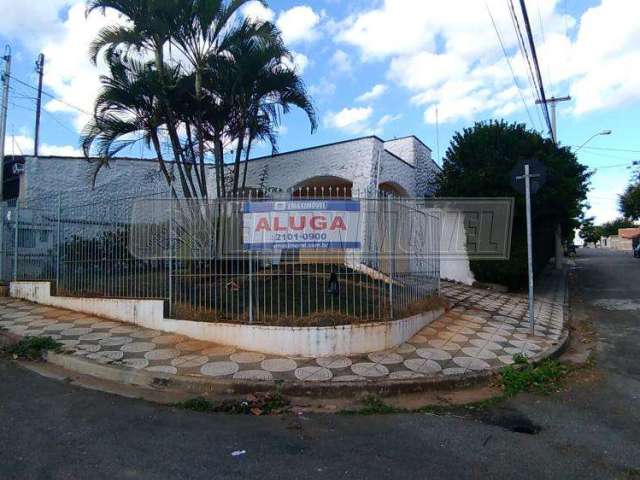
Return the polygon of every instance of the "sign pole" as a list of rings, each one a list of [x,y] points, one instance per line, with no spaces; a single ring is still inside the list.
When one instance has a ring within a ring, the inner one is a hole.
[[[253,324],[253,273],[252,256],[252,252],[250,248],[248,252],[249,264],[249,313],[248,311],[249,317],[249,324]],[[251,192],[249,192],[249,202],[251,202]]]
[[[528,290],[529,318],[531,331],[531,335],[534,335],[535,320],[534,313],[534,286],[533,275],[532,232],[531,209],[531,196],[529,163],[525,163],[524,168],[525,194],[526,208],[527,247],[528,275]]]
[[[534,300],[533,263],[532,240],[531,196],[537,192],[545,182],[546,176],[546,170],[544,165],[540,162],[534,159],[530,159],[517,162],[510,174],[512,181],[512,187],[525,196],[526,214],[527,244],[528,287],[529,305],[529,319],[532,336],[535,331]],[[524,192],[521,186],[520,180],[524,180]],[[530,179],[537,179],[532,184]],[[521,175],[522,170],[524,170],[524,175]]]

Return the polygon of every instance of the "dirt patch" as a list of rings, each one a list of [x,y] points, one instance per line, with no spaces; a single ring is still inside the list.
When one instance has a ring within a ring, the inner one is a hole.
[[[271,316],[261,315],[253,321],[252,325],[307,327],[320,327],[363,324],[378,321],[385,321],[383,317],[388,317],[388,312],[384,313],[381,318],[375,318],[352,315],[335,310],[313,312],[315,313],[300,316],[294,315],[278,315]],[[172,317],[183,320],[188,320],[204,322],[217,322],[239,324],[249,324],[249,317],[247,313],[236,316],[229,316],[213,309],[196,308],[189,304],[177,304],[174,308],[174,313]],[[438,296],[430,296],[413,303],[403,310],[396,312],[394,318],[403,318],[438,309],[446,309],[450,306],[445,298]]]

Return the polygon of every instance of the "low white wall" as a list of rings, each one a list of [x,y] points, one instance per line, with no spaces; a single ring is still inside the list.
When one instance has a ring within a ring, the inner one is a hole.
[[[64,297],[50,295],[50,282],[10,282],[10,296],[23,299],[37,303],[71,310],[138,325],[148,328],[163,330],[162,325],[164,317],[164,302],[160,300],[145,300],[102,298]]]
[[[457,282],[468,285],[473,285],[475,279],[470,267],[470,263],[465,243],[466,239],[463,223],[456,220],[454,225],[456,230],[453,234],[443,227],[442,231],[440,245],[445,247],[441,248],[440,267],[440,278],[446,280]]]
[[[437,310],[394,321],[330,327],[292,327],[215,323],[207,323],[181,320],[165,319],[165,329],[199,339],[237,347],[248,350],[280,355],[308,357],[361,354],[392,348],[404,342],[441,315],[444,310]]]
[[[163,300],[144,300],[62,297],[50,296],[50,282],[12,282],[10,286],[11,296],[43,304],[82,312],[176,334],[180,334],[197,339],[237,347],[242,349],[280,355],[307,357],[360,354],[392,348],[402,343],[443,314],[441,309],[394,321],[330,327],[289,327],[199,322],[163,318]]]

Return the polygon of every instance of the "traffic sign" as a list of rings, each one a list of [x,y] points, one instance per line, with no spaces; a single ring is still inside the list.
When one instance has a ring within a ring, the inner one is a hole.
[[[534,159],[527,160],[519,160],[510,172],[511,185],[514,189],[523,195],[525,194],[524,170],[524,165],[529,163],[530,181],[530,191],[532,195],[536,193],[542,187],[546,180],[546,166],[538,160]]]

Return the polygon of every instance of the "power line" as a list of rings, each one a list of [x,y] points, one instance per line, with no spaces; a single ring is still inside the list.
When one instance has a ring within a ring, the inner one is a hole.
[[[554,136],[547,101],[542,80],[538,58],[532,33],[529,19],[525,2],[525,0],[520,0],[520,4],[523,18],[528,37],[531,54],[534,65],[539,87],[539,91],[547,125],[553,138]]]
[[[631,163],[620,164],[614,165],[609,165],[594,167],[596,170],[612,168],[620,168],[622,167],[629,168],[635,165],[635,163],[633,162]]]
[[[521,99],[532,126],[536,127],[535,122],[534,122],[521,89],[518,84],[516,76],[511,62],[508,55],[501,36],[488,4],[485,0],[485,5],[495,31],[504,56],[507,62],[513,78],[514,84],[518,90],[519,95]]]
[[[45,114],[50,116],[58,125],[77,136],[77,131],[71,128],[66,125],[61,121],[52,113],[46,110],[42,110]]]
[[[30,111],[31,112],[35,112],[35,109],[33,108],[18,104],[12,101],[9,101],[9,104],[14,107],[19,108]]]
[[[537,5],[538,21],[539,19],[540,31],[541,31],[543,44],[546,44],[546,39],[542,16],[541,14],[540,3],[538,3]],[[545,61],[545,66],[547,75],[549,82],[550,87],[553,87],[553,80],[551,76],[551,71],[549,67],[549,63]]]
[[[518,41],[518,46],[522,56],[528,66],[527,71],[527,78],[533,94],[534,100],[538,100],[538,90],[531,63],[527,49],[524,40],[513,2],[513,0],[507,0],[507,5],[509,9],[511,21]],[[535,109],[541,126],[544,123],[539,110]]]
[[[583,149],[588,150],[614,151],[620,152],[635,153],[640,153],[640,150],[628,149],[619,148],[607,147],[600,147],[584,146]],[[570,145],[570,147],[574,148],[578,148],[576,146],[572,145]]]
[[[43,108],[42,112],[47,115],[53,120],[60,126],[76,136],[78,132],[74,129],[68,126],[62,121],[53,113]],[[20,91],[15,89],[15,87],[10,87],[10,91],[11,92],[10,98],[17,100],[17,99],[24,100],[37,100],[37,97],[30,96],[26,95],[22,95]],[[32,112],[36,112],[35,108],[28,107],[11,101],[11,105],[15,107],[27,110]]]
[[[607,153],[598,152],[592,151],[582,151],[577,154],[579,155],[586,154],[595,156],[600,157],[611,158],[619,160],[626,160],[630,161],[635,160],[632,158],[618,155],[614,155]]]
[[[55,95],[43,90],[42,94],[51,98],[69,107],[87,115],[93,115],[82,108],[67,102],[61,99]],[[10,78],[23,85],[36,91],[38,91],[38,87],[29,84],[19,79],[12,75],[9,75]]]

